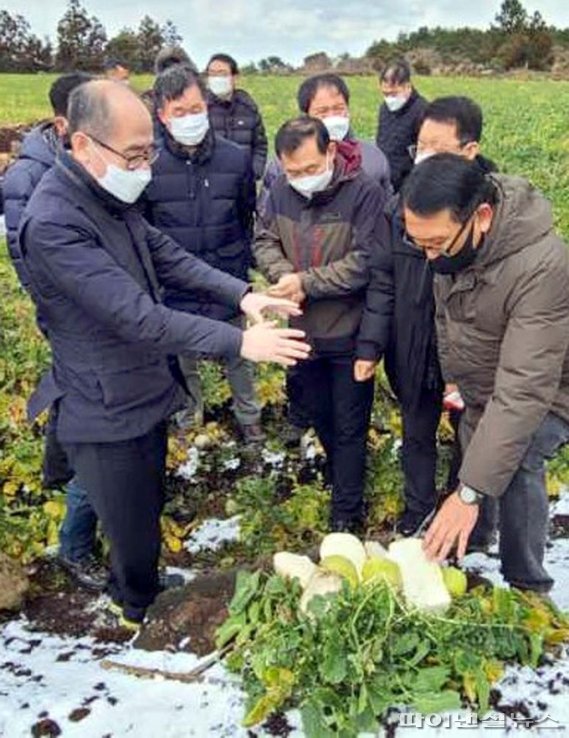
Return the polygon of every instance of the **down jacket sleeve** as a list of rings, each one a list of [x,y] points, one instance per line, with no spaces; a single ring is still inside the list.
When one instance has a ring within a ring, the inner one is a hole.
[[[64,225],[33,218],[26,223],[20,237],[25,263],[35,290],[61,293],[71,300],[93,319],[127,342],[141,344],[168,354],[196,353],[218,357],[229,358],[239,355],[241,344],[241,331],[227,324],[202,317],[171,310],[153,300],[90,234],[78,225]],[[165,240],[155,237],[151,247],[158,274],[167,277],[177,269],[181,280],[207,283],[212,287],[212,272],[216,271],[185,255],[181,248],[174,256],[166,254],[167,246]],[[226,294],[236,294],[231,287]]]
[[[4,179],[3,190],[8,251],[21,285],[25,289],[29,289],[29,280],[22,257],[18,239],[18,229],[26,206],[37,185],[48,168],[39,163],[29,160],[18,161],[9,168]]]
[[[379,361],[387,349],[392,331],[392,323],[394,315],[395,299],[394,270],[392,246],[389,227],[385,219],[378,219],[376,228],[377,233],[372,254],[370,260],[370,280],[366,295],[366,303],[362,317],[356,351],[357,358],[373,361]]]
[[[535,269],[528,269],[518,281],[510,298],[509,319],[501,347],[499,363],[496,373],[494,390],[465,452],[459,476],[462,482],[484,493],[494,496],[503,494],[520,464],[533,436],[551,407],[559,387],[564,359],[569,348],[569,267],[544,249]]]

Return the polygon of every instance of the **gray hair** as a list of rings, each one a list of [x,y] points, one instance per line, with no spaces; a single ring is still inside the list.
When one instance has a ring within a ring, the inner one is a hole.
[[[81,85],[73,90],[69,98],[68,113],[69,131],[70,135],[78,131],[84,132],[103,139],[110,135],[113,125],[111,110],[105,88],[96,82],[89,82]]]

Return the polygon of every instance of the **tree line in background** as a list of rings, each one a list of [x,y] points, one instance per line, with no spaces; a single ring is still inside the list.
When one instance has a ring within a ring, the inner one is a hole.
[[[429,73],[433,64],[430,52],[444,65],[465,61],[499,71],[522,67],[546,71],[553,64],[556,47],[569,48],[569,28],[561,29],[548,25],[539,12],[529,13],[519,0],[504,0],[493,24],[485,30],[466,27],[455,29],[422,27],[412,33],[401,33],[395,41],[379,40],[371,44],[359,66],[351,65],[354,72],[380,67],[387,59],[400,55],[410,57],[416,72]],[[137,29],[126,27],[109,39],[100,19],[90,15],[79,0],[71,0],[57,27],[57,40],[54,48],[49,38],[41,39],[33,33],[28,21],[20,14],[12,15],[5,10],[0,10],[0,72],[68,71],[72,70],[101,71],[106,58],[118,58],[134,72],[152,72],[155,55],[163,46],[179,44],[182,40],[175,25],[169,20],[162,25],[147,15],[142,18]],[[294,67],[274,55],[242,67],[243,73],[286,73],[294,71]],[[305,57],[303,71],[316,71],[318,67],[335,66],[350,72],[351,57],[346,53],[334,61],[321,52]]]
[[[183,40],[171,20],[162,25],[147,15],[142,18],[137,29],[122,28],[116,36],[109,38],[103,25],[97,17],[90,16],[79,0],[70,0],[66,11],[57,25],[57,42],[54,48],[49,38],[41,39],[33,33],[27,20],[20,14],[12,15],[5,10],[0,10],[0,72],[23,72],[54,71],[63,72],[72,70],[101,71],[107,58],[121,59],[133,72],[152,72],[156,54],[165,46],[178,44]]]

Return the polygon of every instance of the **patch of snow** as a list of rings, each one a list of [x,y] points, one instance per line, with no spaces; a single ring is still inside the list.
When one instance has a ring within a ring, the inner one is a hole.
[[[6,226],[5,221],[5,217],[4,215],[0,215],[0,238],[4,238],[7,234]]]
[[[286,456],[285,452],[281,451],[272,451],[264,447],[261,451],[261,455],[263,462],[275,468],[283,467],[282,466],[284,463]]]
[[[569,488],[564,488],[561,492],[558,500],[551,506],[550,511],[551,517],[554,517],[556,515],[569,515]]]
[[[191,482],[195,477],[199,468],[200,456],[199,450],[194,445],[188,449],[186,462],[179,467],[176,473],[179,476]]]
[[[226,459],[222,462],[222,466],[223,470],[235,470],[239,468],[241,464],[241,459],[238,457],[231,457],[233,458]]]
[[[195,579],[197,575],[197,572],[193,570],[179,567],[167,566],[166,571],[167,574],[178,575],[183,577],[185,584],[189,583]]]
[[[221,547],[226,543],[234,542],[238,540],[240,527],[240,515],[235,516],[227,519],[208,519],[198,528],[194,531],[184,544],[184,548],[189,552],[194,554],[201,550],[215,550]]]

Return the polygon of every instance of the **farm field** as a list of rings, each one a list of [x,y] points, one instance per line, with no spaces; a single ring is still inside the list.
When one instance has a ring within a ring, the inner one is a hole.
[[[165,610],[156,610],[158,626],[133,644],[106,620],[102,598],[75,592],[51,559],[64,509],[64,494],[41,487],[42,428],[30,428],[25,419],[25,402],[49,358],[47,347],[34,325],[33,307],[17,285],[4,242],[0,242],[0,509],[0,548],[31,566],[32,595],[19,619],[0,618],[0,737],[13,738],[42,734],[36,725],[52,719],[66,738],[99,738],[103,736],[143,738],[302,736],[298,712],[281,716],[252,731],[239,726],[246,709],[239,681],[218,663],[204,681],[189,685],[171,681],[157,683],[136,679],[136,667],[176,673],[196,668],[197,657],[213,649],[213,629],[225,616],[235,568],[268,559],[275,550],[307,551],[317,545],[327,526],[329,493],[324,486],[319,448],[309,437],[300,454],[291,454],[282,446],[283,373],[263,366],[258,375],[269,439],[261,454],[251,456],[238,447],[228,406],[229,390],[217,365],[202,366],[207,412],[203,429],[172,432],[169,444],[168,500],[163,523],[164,564],[191,581],[195,577],[220,576],[220,593],[213,606],[206,595],[192,603],[192,619],[186,634],[161,626]],[[449,94],[466,94],[481,104],[485,115],[483,151],[502,171],[527,177],[551,199],[559,231],[569,240],[569,81],[418,77],[415,85],[428,98]],[[398,413],[383,380],[379,382],[370,439],[368,498],[370,505],[368,536],[388,539],[402,502],[398,454],[401,427]],[[569,735],[569,656],[546,665],[537,677],[529,668],[509,668],[500,684],[505,714],[520,701],[532,715],[548,715],[563,729],[554,735]],[[548,478],[554,538],[548,550],[547,563],[556,580],[553,601],[569,611],[569,492],[569,455],[568,451],[549,465]],[[49,115],[47,91],[55,76],[0,75],[0,127],[34,122]],[[302,78],[254,76],[242,81],[261,107],[270,140],[283,120],[296,114],[296,90]],[[378,99],[376,78],[370,77],[350,77],[352,125],[360,137],[371,139],[375,133]],[[489,555],[472,554],[466,563],[474,575],[500,582],[496,550]],[[441,480],[448,457],[448,425],[441,425]],[[128,665],[126,671],[103,672],[99,661],[106,658]],[[417,735],[455,735],[451,730],[416,730]],[[151,77],[138,77],[133,82],[140,91],[151,86]],[[484,725],[469,735],[487,735]],[[415,733],[411,727],[396,735]]]
[[[462,94],[472,97],[482,106],[485,115],[484,152],[498,164],[501,170],[528,177],[553,200],[558,223],[565,236],[569,236],[569,82],[541,79],[537,80],[416,77],[415,83],[420,92],[428,98],[451,94]],[[0,125],[30,122],[49,116],[47,93],[54,76],[0,75]],[[243,87],[251,92],[261,108],[270,140],[283,120],[296,114],[296,90],[302,77],[259,76],[243,78]],[[378,100],[376,77],[348,77],[352,98],[351,110],[355,130],[363,138],[372,138],[375,134]],[[152,77],[145,76],[134,78],[134,86],[141,91],[151,87]]]

